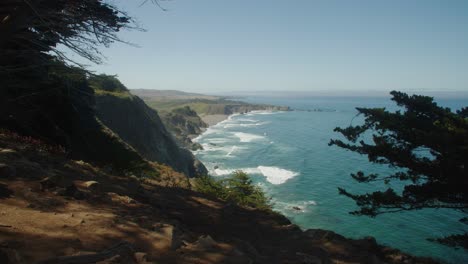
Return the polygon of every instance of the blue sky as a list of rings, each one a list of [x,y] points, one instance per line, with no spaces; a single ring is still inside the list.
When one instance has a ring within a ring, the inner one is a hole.
[[[292,1],[260,0],[183,0],[161,1],[161,5],[169,10],[164,12],[150,3],[139,8],[140,0],[110,1],[137,19],[148,32],[121,32],[118,36],[141,46],[137,48],[117,43],[102,51],[107,58],[105,65],[91,66],[92,71],[117,74],[124,84],[131,88],[162,89],[174,89],[194,92],[273,91],[285,90],[308,91],[388,91],[394,89],[406,91],[468,91],[468,1],[408,1],[370,1],[296,0]]]

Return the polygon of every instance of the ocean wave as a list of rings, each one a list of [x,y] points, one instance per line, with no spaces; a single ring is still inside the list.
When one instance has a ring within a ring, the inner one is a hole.
[[[285,111],[277,111],[261,110],[254,110],[256,111],[247,112],[249,113],[245,114],[246,116],[263,115],[270,115],[282,113]]]
[[[272,122],[264,121],[266,122],[252,123],[229,123],[224,125],[223,128],[228,129],[228,128],[239,127],[252,127],[265,125],[270,123]]]
[[[209,127],[208,129],[201,134],[191,140],[194,142],[198,142],[199,141],[206,136],[212,134],[217,134],[222,132],[221,130],[211,127]]]
[[[270,183],[275,184],[282,184],[288,180],[298,175],[299,173],[292,171],[291,171],[276,167],[261,166],[257,166],[260,171],[266,178]]]
[[[232,174],[236,171],[242,171],[248,174],[258,174],[261,172],[256,168],[251,168],[233,169],[221,169],[217,168],[219,169],[214,169],[214,171],[213,171],[215,176],[227,176]]]
[[[243,118],[234,119],[237,120],[235,121],[244,122],[249,122],[254,123],[259,122],[259,120],[251,119]]]
[[[232,155],[232,153],[234,153],[236,151],[238,147],[236,146],[232,146],[231,150],[226,154],[226,157],[228,157]]]
[[[317,204],[316,202],[312,200],[306,201],[301,201],[287,202],[275,200],[273,200],[274,208],[282,212],[287,214],[290,213],[303,213],[308,211],[311,206],[316,206]]]
[[[212,143],[219,144],[229,142],[229,141],[230,140],[225,137],[222,137],[218,138],[210,138],[203,140],[210,143]]]
[[[277,167],[259,166],[255,168],[228,169],[215,169],[212,173],[216,176],[226,176],[231,174],[239,170],[244,172],[248,174],[260,174],[264,176],[269,183],[277,185],[285,183],[288,180],[300,174],[299,173]]]
[[[264,136],[263,136],[252,134],[241,132],[234,132],[233,134],[240,139],[240,142],[250,142],[254,140],[257,140],[264,139]]]

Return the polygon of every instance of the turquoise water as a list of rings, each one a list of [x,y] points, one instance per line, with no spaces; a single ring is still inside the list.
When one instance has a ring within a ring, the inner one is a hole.
[[[387,167],[370,164],[365,157],[336,147],[327,146],[330,139],[340,137],[332,130],[337,126],[346,126],[350,124],[358,124],[362,119],[356,116],[355,106],[395,108],[387,98],[329,98],[298,98],[294,99],[268,98],[247,98],[248,102],[288,105],[294,109],[311,110],[307,111],[277,112],[257,112],[232,116],[227,120],[211,127],[196,140],[204,146],[204,150],[195,153],[197,157],[203,161],[214,177],[222,177],[230,174],[235,170],[243,170],[250,174],[255,182],[271,196],[276,210],[284,214],[293,222],[304,228],[319,228],[332,230],[348,237],[357,238],[365,236],[374,236],[380,244],[388,245],[416,255],[433,257],[453,263],[468,263],[468,251],[461,249],[457,250],[435,243],[429,242],[425,238],[442,236],[448,234],[466,232],[468,227],[458,221],[462,214],[446,210],[426,210],[382,215],[375,218],[354,216],[347,213],[356,209],[354,202],[346,197],[338,195],[337,187],[343,187],[353,192],[363,192],[385,187],[383,184],[360,184],[352,180],[349,174],[358,170],[369,172],[384,173],[390,171]],[[467,100],[447,100],[440,100],[441,105],[457,108],[468,104]],[[302,208],[297,210],[292,207]]]

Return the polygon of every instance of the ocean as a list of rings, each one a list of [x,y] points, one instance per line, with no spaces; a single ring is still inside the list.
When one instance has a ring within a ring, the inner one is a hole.
[[[259,185],[272,199],[274,209],[285,215],[294,223],[304,229],[315,228],[331,230],[350,238],[360,238],[366,236],[374,236],[379,244],[387,245],[418,256],[427,256],[453,263],[468,263],[468,251],[461,249],[455,249],[428,241],[426,238],[443,236],[448,234],[468,232],[468,226],[458,221],[462,213],[446,210],[425,210],[381,215],[375,218],[351,215],[347,212],[357,209],[355,203],[347,197],[338,195],[337,187],[342,187],[352,192],[364,192],[386,187],[383,183],[359,184],[349,176],[351,172],[361,170],[366,172],[387,173],[392,169],[387,167],[369,163],[367,157],[332,146],[328,146],[329,139],[341,137],[332,130],[338,126],[342,127],[362,122],[362,117],[356,115],[355,107],[385,107],[390,110],[397,108],[388,98],[328,97],[277,98],[259,97],[250,97],[243,100],[248,102],[290,106],[297,111],[283,112],[255,112],[231,116],[226,120],[211,127],[195,140],[204,146],[204,150],[196,151],[195,155],[205,164],[213,177],[225,177],[237,170],[242,170],[250,175],[255,183]],[[438,104],[456,109],[468,105],[468,99],[439,99]],[[391,187],[401,188],[401,183],[393,183]]]

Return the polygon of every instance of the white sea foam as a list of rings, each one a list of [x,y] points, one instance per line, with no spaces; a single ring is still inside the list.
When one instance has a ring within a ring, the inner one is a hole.
[[[258,168],[262,174],[266,177],[269,182],[273,184],[282,184],[288,180],[298,175],[298,173],[293,171],[291,171],[276,167],[260,166],[258,166]]]
[[[254,140],[259,140],[264,138],[263,136],[252,134],[241,132],[235,132],[234,135],[240,139],[240,142],[250,142]]]
[[[229,128],[238,127],[242,124],[234,123],[228,123],[230,124],[226,124],[222,127],[226,129]]]
[[[224,176],[229,175],[238,170],[242,171],[248,174],[262,174],[267,180],[269,182],[276,185],[285,183],[288,180],[300,174],[299,173],[276,167],[263,166],[259,166],[256,168],[252,168],[230,169],[216,169],[213,171],[215,176]]]
[[[207,152],[212,151],[216,151],[220,149],[218,146],[213,145],[209,143],[203,143],[200,145],[204,148],[203,149],[202,151],[206,151]]]
[[[293,213],[303,213],[309,211],[310,207],[312,206],[316,206],[317,204],[316,202],[312,200],[308,201],[304,201],[286,202],[275,200],[273,200],[274,207],[279,210],[286,214]]]
[[[229,140],[224,137],[222,138],[213,138],[205,139],[206,142],[218,144],[225,143],[229,141]]]
[[[271,122],[260,122],[258,123],[254,123],[244,124],[240,124],[241,127],[246,127],[259,126],[268,124]]]
[[[269,122],[263,122],[255,123],[251,122],[253,123],[228,123],[223,126],[223,128],[228,129],[228,128],[239,127],[252,127],[265,125],[271,123]]]
[[[236,152],[237,146],[232,146],[231,150],[225,155],[228,157],[232,155],[233,152],[234,154],[235,150]]]
[[[276,111],[260,110],[254,110],[256,111],[252,111],[246,114],[246,116],[263,115],[269,115],[282,113],[285,111]]]
[[[258,120],[250,119],[242,118],[238,118],[240,119],[236,119],[236,121],[243,122],[248,122],[255,123],[260,121]]]
[[[216,128],[209,127],[208,129],[201,134],[191,140],[194,142],[198,142],[201,139],[207,135],[213,134],[217,134],[221,132],[219,129],[214,129]]]

